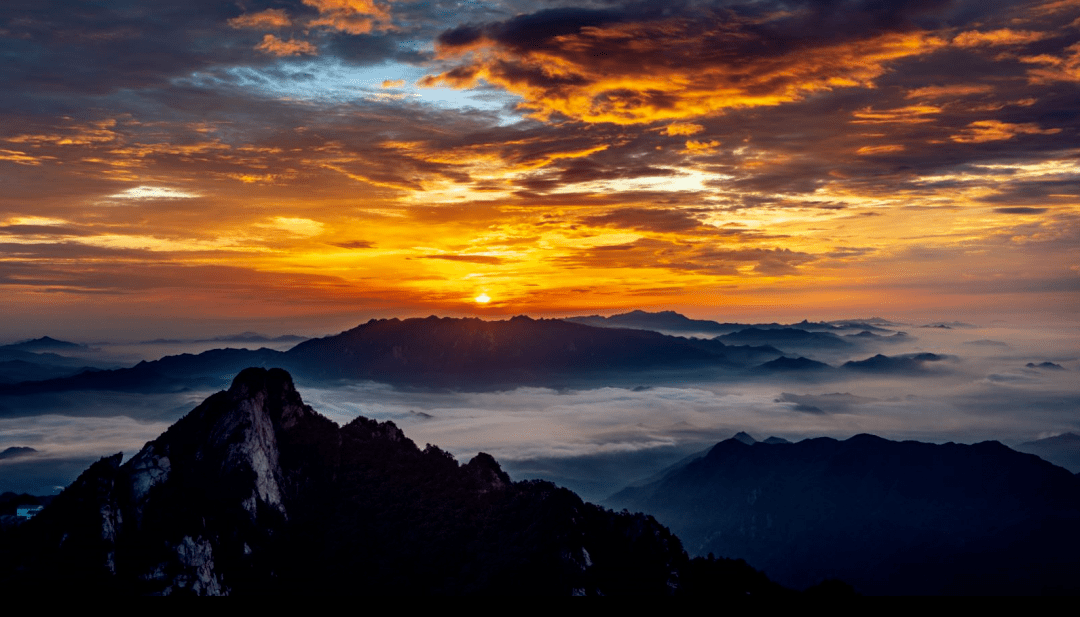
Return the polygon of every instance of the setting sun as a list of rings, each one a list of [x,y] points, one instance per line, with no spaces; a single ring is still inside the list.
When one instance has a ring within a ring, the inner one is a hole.
[[[481,293],[481,294],[474,298],[474,301],[481,304],[485,304],[490,302],[491,298],[485,293]]]

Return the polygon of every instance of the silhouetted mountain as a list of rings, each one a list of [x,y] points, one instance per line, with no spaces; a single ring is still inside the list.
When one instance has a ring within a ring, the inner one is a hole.
[[[1031,368],[1053,370],[1066,370],[1063,366],[1049,361],[1045,361],[1038,364],[1028,362],[1026,365],[1027,368]]]
[[[16,345],[0,346],[0,384],[68,377],[89,370],[96,370],[116,366],[97,362],[89,363],[86,358],[68,357],[49,352],[39,352],[29,351]]]
[[[734,435],[731,439],[738,441],[747,445],[752,445],[758,441],[747,433],[742,431],[740,431]]]
[[[650,485],[626,489],[607,500],[607,505],[648,512],[675,531],[695,554],[738,555],[784,585],[802,588],[830,577],[841,578],[861,592],[879,594],[1000,594],[1075,593],[1080,590],[1080,481],[1066,470],[991,441],[973,445],[896,442],[860,434],[843,442],[823,437],[791,444],[743,443],[733,438],[717,444],[709,453]]]
[[[48,351],[52,352],[61,351],[71,351],[88,350],[88,346],[80,344],[54,339],[48,336],[44,336],[39,338],[6,345],[0,346],[0,350],[14,350],[32,352],[39,352]]]
[[[780,351],[769,347],[729,346],[717,341],[668,336],[645,330],[599,328],[558,320],[537,320],[522,316],[505,321],[443,318],[375,320],[335,336],[306,341],[285,353],[285,363],[305,376],[323,379],[370,379],[384,382],[459,388],[482,388],[506,385],[548,385],[559,379],[566,383],[593,377],[618,377],[645,371],[684,371],[688,369],[740,369],[752,362],[776,357]]]
[[[769,444],[790,444],[791,442],[786,439],[774,436],[771,436],[762,441],[762,443]]]
[[[95,596],[115,594],[280,595],[520,594],[637,595],[778,593],[784,591],[742,563],[728,560],[689,560],[678,539],[647,515],[609,512],[547,482],[512,482],[492,457],[482,453],[463,466],[434,445],[419,450],[396,426],[359,417],[341,428],[303,403],[286,371],[249,368],[238,375],[229,390],[213,395],[124,464],[120,453],[100,460],[7,541],[0,543],[0,584],[23,593],[61,592]]]
[[[1080,435],[1070,432],[1056,436],[1023,443],[1014,448],[1019,451],[1036,455],[1045,460],[1076,473],[1080,473]]]
[[[614,315],[607,317],[597,315],[565,318],[565,321],[599,327],[639,329],[657,331],[684,332],[722,334],[733,331],[730,326],[746,327],[735,324],[722,324],[714,321],[692,319],[673,311],[649,312],[637,310],[627,313]]]
[[[869,330],[875,332],[890,332],[895,328],[904,324],[894,322],[878,317],[872,317],[865,319],[834,320],[827,323],[837,328],[848,329]]]
[[[802,357],[792,358],[783,356],[760,365],[755,368],[760,371],[783,372],[807,372],[807,373],[824,371],[834,368],[829,365],[824,363]]]
[[[643,330],[598,328],[556,320],[535,320],[523,316],[504,321],[444,318],[374,320],[337,335],[304,341],[285,353],[265,348],[257,350],[217,349],[196,355],[184,354],[141,363],[132,368],[81,374],[67,378],[0,386],[0,394],[22,394],[71,390],[179,391],[197,387],[222,387],[230,376],[248,366],[281,366],[307,380],[369,380],[420,387],[486,389],[531,385],[548,386],[583,385],[594,379],[634,379],[642,373],[684,379],[693,369],[710,372],[739,370],[782,355],[780,351],[768,346],[732,346],[713,340],[676,337]]]
[[[36,381],[69,377],[87,371],[94,371],[98,369],[81,364],[76,368],[16,360],[2,360],[0,364],[0,384],[9,384],[27,381]]]
[[[852,343],[834,334],[826,332],[813,332],[797,328],[788,327],[772,329],[748,328],[729,334],[717,337],[717,339],[728,344],[749,345],[770,345],[785,349],[833,349],[844,349],[852,347]]]
[[[723,335],[741,331],[750,328],[766,330],[771,329],[798,329],[808,331],[834,331],[855,329],[882,332],[892,331],[861,321],[817,322],[804,321],[794,324],[786,325],[777,323],[757,324],[749,324],[692,319],[673,311],[649,312],[636,310],[628,313],[618,314],[607,317],[596,315],[564,318],[565,321],[598,327],[642,329],[663,332],[672,332],[702,334]]]
[[[858,345],[870,343],[874,344],[908,342],[912,338],[905,332],[895,332],[888,335],[879,334],[867,330],[863,330],[855,334],[847,335],[842,335],[841,339]]]
[[[11,446],[0,452],[0,459],[7,459],[30,455],[35,453],[38,451],[32,447],[18,446]]]
[[[917,353],[890,357],[881,354],[859,361],[850,361],[843,364],[841,368],[851,370],[866,372],[893,373],[919,373],[925,371],[925,363],[943,361],[946,356],[930,353]]]
[[[18,383],[9,385],[0,385],[0,395],[17,395],[80,390],[104,390],[142,392],[170,392],[227,385],[231,377],[248,366],[271,366],[280,363],[282,352],[264,348],[257,350],[229,349],[210,350],[197,355],[187,354],[166,357],[153,361],[144,361],[131,368],[82,372],[70,377]]]

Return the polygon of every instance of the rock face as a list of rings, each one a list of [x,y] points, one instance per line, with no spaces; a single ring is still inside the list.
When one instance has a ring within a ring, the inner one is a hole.
[[[615,513],[581,501],[575,494],[541,481],[513,483],[492,457],[482,453],[463,466],[437,447],[417,448],[396,426],[360,417],[342,428],[302,403],[289,375],[280,369],[246,369],[227,391],[213,395],[123,465],[120,453],[97,462],[1,550],[0,583],[28,590],[72,590],[94,594],[233,594],[392,593],[667,594],[710,585],[688,574],[692,567],[678,539],[649,516]],[[751,588],[732,584],[742,576],[759,590],[777,589],[743,564],[727,564],[727,592],[744,593]]]

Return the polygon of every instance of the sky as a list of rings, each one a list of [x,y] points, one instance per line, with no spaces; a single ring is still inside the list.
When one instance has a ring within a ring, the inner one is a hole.
[[[734,2],[257,0],[4,0],[0,18],[0,335],[11,341],[40,335],[139,339],[170,332],[216,334],[246,330],[323,334],[384,315],[559,315],[671,309],[710,320],[865,317],[1073,322],[1080,309],[1080,2],[765,0]]]

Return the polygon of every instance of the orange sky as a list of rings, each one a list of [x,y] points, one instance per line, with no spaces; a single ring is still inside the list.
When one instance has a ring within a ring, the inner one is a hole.
[[[645,308],[719,319],[797,319],[853,316],[1072,319],[1080,307],[1080,6],[1079,2],[681,2],[662,7],[608,2],[499,3],[375,2],[368,0],[113,2],[88,7],[79,2],[12,0],[0,10],[3,92],[0,96],[0,336],[15,338],[80,331],[121,338],[172,329],[322,332],[389,315],[561,315]]]

